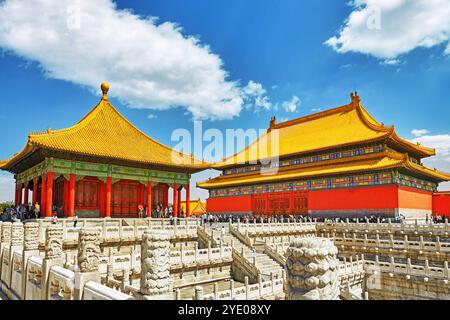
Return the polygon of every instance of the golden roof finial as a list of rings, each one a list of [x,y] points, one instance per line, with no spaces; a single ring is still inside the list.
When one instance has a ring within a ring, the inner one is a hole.
[[[108,83],[104,82],[101,85],[101,89],[103,93],[103,99],[107,100],[107,95],[110,87]]]

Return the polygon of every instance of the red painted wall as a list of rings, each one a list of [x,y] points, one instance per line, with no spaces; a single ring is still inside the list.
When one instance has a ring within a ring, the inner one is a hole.
[[[398,193],[399,201],[399,208],[408,209],[429,210],[431,213],[432,209],[432,193],[404,187],[399,187]]]
[[[433,202],[432,200],[433,206],[433,214],[437,216],[448,217],[450,218],[450,192],[445,192],[447,193],[435,193],[433,196]]]
[[[404,187],[394,186],[383,186],[324,190],[308,191],[308,210],[316,211],[325,210],[347,210],[370,209],[394,209],[401,208],[406,209],[433,210],[441,214],[445,213],[450,215],[450,194],[446,197],[432,197],[431,193]],[[252,196],[247,196],[242,196],[218,198],[211,198],[207,199],[207,211],[211,213],[238,212],[252,212]]]
[[[224,213],[228,212],[232,213],[247,212],[252,212],[252,199],[251,194],[247,196],[226,197],[222,198],[207,198],[207,212],[212,213]]]
[[[308,210],[334,210],[357,209],[391,209],[398,208],[398,186],[380,186],[378,187],[352,188],[346,189],[320,190],[309,192],[308,201]]]

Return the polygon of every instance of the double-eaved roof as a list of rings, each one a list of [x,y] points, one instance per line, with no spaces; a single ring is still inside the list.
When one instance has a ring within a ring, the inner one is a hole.
[[[436,181],[450,181],[450,175],[436,170],[432,170],[411,161],[410,156],[419,159],[435,155],[435,150],[404,140],[397,135],[393,126],[386,126],[376,121],[363,107],[357,94],[352,94],[352,103],[343,106],[278,124],[273,119],[267,132],[250,145],[241,151],[212,166],[216,169],[223,170],[244,165],[259,164],[271,158],[284,159],[300,155],[313,154],[344,147],[362,145],[378,141],[385,142],[394,148],[377,153],[353,157],[285,167],[279,169],[276,174],[263,175],[258,171],[236,174],[223,175],[197,185],[206,189],[298,179],[331,175],[336,175],[394,168],[403,168]]]
[[[11,171],[16,164],[39,149],[88,156],[92,158],[121,160],[131,165],[135,163],[149,165],[180,168],[195,172],[207,168],[208,164],[189,155],[183,154],[168,147],[158,142],[146,135],[138,129],[119,113],[108,101],[107,94],[109,88],[108,84],[102,84],[103,96],[99,104],[95,107],[80,121],[72,127],[54,131],[48,130],[44,133],[36,134],[29,134],[28,142],[23,150],[8,160],[0,161],[0,169]]]

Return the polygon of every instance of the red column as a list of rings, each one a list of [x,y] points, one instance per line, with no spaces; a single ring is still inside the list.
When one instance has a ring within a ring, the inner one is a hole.
[[[143,186],[140,182],[139,185],[139,198],[138,203],[139,201],[138,205],[142,205],[143,207],[144,203],[144,184]]]
[[[75,215],[75,194],[76,178],[75,174],[70,174],[69,184],[68,201],[68,217],[74,217]]]
[[[294,213],[294,191],[292,190],[290,191],[289,206],[289,213],[292,214]]]
[[[46,178],[45,174],[42,175],[41,186],[41,196],[40,211],[42,216],[44,216],[45,215],[46,207],[45,208],[46,200],[46,188],[47,190]]]
[[[47,174],[46,187],[47,185],[46,192],[46,198],[45,205],[46,203],[45,212],[45,217],[50,217],[52,216],[53,196],[53,172],[48,172]]]
[[[148,181],[147,186],[147,217],[151,217],[152,207],[152,182],[150,181]]]
[[[27,205],[28,203],[29,198],[28,181],[24,183],[24,205]]]
[[[265,214],[268,215],[270,210],[269,195],[269,193],[266,193],[265,198],[266,203],[264,204],[266,204],[265,209]]]
[[[18,204],[18,188],[16,184],[15,191],[15,200],[14,202],[17,207]]]
[[[68,187],[69,189],[69,183],[68,181],[64,179],[63,188],[63,211],[64,217],[67,217],[68,215],[68,202],[69,192]]]
[[[168,207],[168,198],[169,186],[167,185],[165,185],[163,193],[163,203],[164,209]]]
[[[105,217],[109,218],[110,216],[111,218],[111,197],[112,181],[111,177],[107,177],[106,187],[105,198]]]
[[[37,189],[38,191],[37,182],[37,178],[34,178],[33,181],[33,187],[32,202],[33,206],[37,201]]]
[[[173,216],[176,217],[178,216],[178,188],[176,182],[173,186]]]
[[[18,203],[19,205],[22,204],[22,184],[20,184],[20,186],[18,190]]]
[[[178,207],[177,211],[180,216],[181,212],[181,208],[182,196],[181,189],[182,188],[178,189],[178,195],[177,197],[178,201],[177,205],[178,203]]]
[[[99,213],[101,218],[105,217],[105,205],[106,201],[105,197],[106,183],[102,182],[99,185],[98,195],[99,207]]]
[[[186,186],[186,216],[187,218],[190,217],[190,184],[189,182]]]

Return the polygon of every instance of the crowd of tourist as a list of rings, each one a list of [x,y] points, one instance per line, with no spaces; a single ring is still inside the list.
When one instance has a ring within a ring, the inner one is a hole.
[[[170,205],[165,207],[164,208],[163,204],[159,204],[154,208],[152,210],[151,217],[156,218],[173,218],[173,206]],[[179,216],[181,218],[185,218],[185,214],[183,206],[182,208],[181,206]],[[145,214],[145,210],[141,213]]]
[[[242,223],[267,223],[290,222],[312,222],[313,219],[303,216],[299,216],[267,215],[225,215],[221,214],[217,215],[207,214],[206,213],[201,216],[201,223],[203,224],[224,223],[232,222],[235,223],[239,221]]]
[[[332,218],[326,217],[316,217],[314,218],[302,215],[295,216],[291,215],[269,215],[271,216],[263,215],[219,215],[205,214],[201,216],[201,224],[208,224],[227,223],[231,220],[234,224],[239,221],[242,223],[266,223],[309,222],[334,223],[344,222],[357,223],[355,222],[364,223],[368,222],[371,223],[388,223],[389,220],[392,223],[402,223],[406,220],[405,216],[401,214],[393,218],[380,217],[375,215],[366,216],[362,216],[358,218],[344,218],[336,217]],[[440,216],[432,216],[426,215],[425,222],[427,223],[432,222],[436,224],[445,223],[445,218]]]
[[[24,221],[28,219],[37,219],[41,217],[41,211],[39,203],[36,203],[33,205],[31,203],[24,205],[25,204],[15,205],[17,206],[12,205],[3,209],[3,212],[0,212],[2,222],[11,221],[13,222],[18,221]]]
[[[316,222],[335,223],[348,221],[354,223],[358,222],[363,223],[367,222],[372,223],[387,223],[388,219],[392,223],[401,223],[405,221],[405,216],[401,215],[391,219],[375,216],[377,215],[364,216],[357,218],[344,218],[334,217],[336,218],[320,217],[314,218],[302,215],[241,215],[209,214],[205,213],[199,217],[201,224],[209,224],[226,223],[231,222],[236,223],[239,221],[242,223],[259,223]],[[24,221],[30,219],[37,219],[41,218],[41,208],[37,201],[34,205],[31,203],[25,205],[21,204],[16,206],[12,205],[5,208],[0,213],[0,221]],[[165,207],[159,203],[151,212],[151,218],[168,218],[173,226],[175,222],[173,206],[170,205]],[[52,207],[52,223],[57,223],[59,216],[63,216],[62,209],[55,206]],[[431,222],[437,224],[445,222],[445,218],[441,216],[432,216],[426,215],[425,223]],[[147,209],[140,205],[138,208],[138,218],[145,218],[148,216]],[[179,225],[181,219],[186,218],[185,212],[182,206],[177,217],[177,222]],[[76,217],[75,221],[78,221],[78,217]]]

